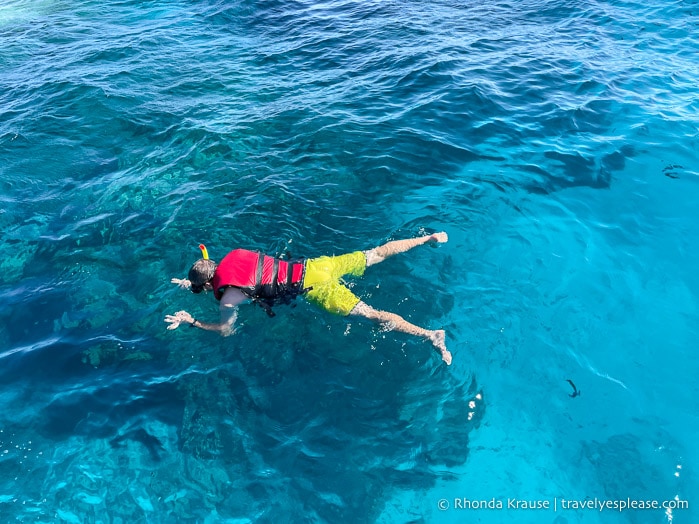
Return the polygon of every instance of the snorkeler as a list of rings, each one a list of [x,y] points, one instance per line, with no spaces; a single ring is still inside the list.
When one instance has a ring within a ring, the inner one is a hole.
[[[444,243],[449,239],[445,231],[417,238],[393,241],[366,251],[358,251],[344,255],[293,261],[274,258],[257,252],[240,249],[233,250],[224,257],[219,264],[209,259],[206,247],[201,244],[202,257],[193,264],[186,279],[174,278],[170,281],[197,294],[204,290],[211,290],[219,301],[221,318],[219,323],[204,323],[185,311],[166,316],[165,321],[169,323],[168,329],[175,329],[182,323],[198,328],[217,332],[224,336],[232,334],[237,315],[237,306],[248,299],[264,308],[270,316],[275,316],[271,306],[288,302],[301,294],[312,302],[330,312],[344,316],[358,315],[379,323],[388,329],[421,337],[431,342],[447,365],[451,364],[452,356],[445,346],[445,330],[428,330],[412,324],[396,314],[375,309],[363,302],[339,281],[343,275],[362,276],[365,268],[381,262],[392,255],[399,254],[426,243]]]

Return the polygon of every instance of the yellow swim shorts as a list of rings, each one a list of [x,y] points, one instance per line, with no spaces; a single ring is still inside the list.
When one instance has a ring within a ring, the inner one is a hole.
[[[361,300],[339,281],[345,275],[362,276],[366,267],[366,257],[362,250],[344,255],[330,257],[326,256],[307,260],[303,284],[304,288],[313,287],[305,296],[312,302],[332,313],[347,316],[356,305]]]

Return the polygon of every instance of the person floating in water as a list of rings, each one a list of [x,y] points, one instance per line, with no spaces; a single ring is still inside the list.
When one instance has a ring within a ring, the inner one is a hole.
[[[426,243],[444,243],[449,240],[445,231],[417,238],[393,241],[366,251],[359,251],[339,256],[324,256],[303,261],[283,260],[243,249],[236,249],[227,254],[218,264],[209,258],[205,245],[199,245],[203,256],[193,264],[186,279],[173,278],[171,282],[196,293],[211,289],[220,304],[220,323],[206,323],[194,318],[190,313],[183,311],[164,317],[170,331],[184,323],[197,328],[217,332],[224,336],[231,335],[237,316],[237,306],[247,300],[251,300],[264,308],[270,316],[274,316],[272,305],[286,303],[300,294],[310,301],[330,312],[344,316],[353,315],[364,317],[381,324],[389,329],[417,336],[429,341],[440,354],[443,361],[450,366],[453,357],[446,347],[444,330],[428,330],[415,325],[396,314],[375,309],[361,300],[339,281],[343,275],[362,276],[366,267],[380,263],[390,256],[404,252]]]

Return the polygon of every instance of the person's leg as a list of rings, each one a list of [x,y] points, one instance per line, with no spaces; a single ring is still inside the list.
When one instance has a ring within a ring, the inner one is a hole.
[[[389,329],[421,337],[430,341],[440,354],[444,362],[450,366],[452,359],[452,355],[447,349],[445,343],[445,330],[428,330],[410,323],[397,314],[375,309],[360,300],[355,307],[350,311],[350,315],[359,315],[379,323],[385,326]]]
[[[430,242],[436,242],[443,243],[448,241],[448,235],[444,232],[437,233],[417,238],[392,241],[385,244],[369,250],[365,252],[367,261],[367,267],[381,262],[387,258],[393,255],[405,252],[420,245]]]

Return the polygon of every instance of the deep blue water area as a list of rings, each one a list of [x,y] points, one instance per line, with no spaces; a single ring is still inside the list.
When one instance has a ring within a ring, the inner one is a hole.
[[[90,523],[398,522],[572,523],[690,523],[698,521],[699,343],[699,3],[695,0],[362,1],[182,1],[4,0],[0,13],[0,521]],[[331,316],[301,299],[269,319],[260,307],[240,305],[237,332],[229,338],[187,327],[166,331],[165,315],[185,309],[201,320],[216,321],[219,309],[211,294],[193,295],[169,283],[186,275],[203,241],[216,261],[236,247],[307,257],[343,253],[437,231],[447,231],[450,241],[391,258],[348,283],[364,301],[430,329],[445,328],[454,363],[448,368],[426,342],[350,317]],[[686,502],[690,507],[615,510],[564,507],[564,500]],[[551,503],[544,509],[511,509],[508,499]]]

